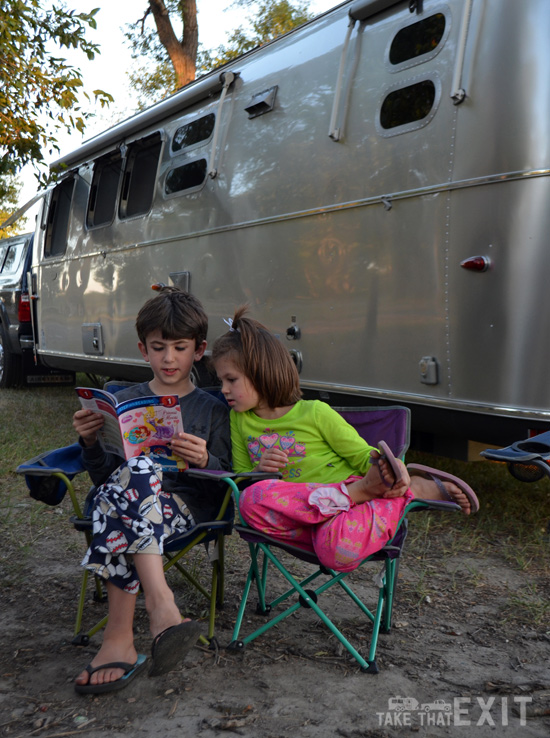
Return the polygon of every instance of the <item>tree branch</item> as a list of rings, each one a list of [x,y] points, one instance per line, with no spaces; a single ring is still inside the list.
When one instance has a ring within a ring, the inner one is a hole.
[[[169,13],[163,0],[149,0],[149,5],[154,18],[160,42],[166,50],[173,65],[176,77],[176,84],[178,88],[183,86],[195,79],[195,67],[198,44],[198,31],[196,13],[196,0],[182,0],[182,12],[184,24],[183,40],[179,41],[174,31]]]

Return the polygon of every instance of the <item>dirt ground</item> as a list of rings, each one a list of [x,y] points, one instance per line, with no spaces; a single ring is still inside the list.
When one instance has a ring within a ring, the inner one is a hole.
[[[183,670],[153,679],[141,675],[123,691],[102,697],[78,696],[71,680],[92,657],[102,636],[96,636],[86,648],[71,645],[72,624],[80,574],[77,564],[81,542],[69,525],[61,537],[58,524],[42,532],[18,568],[18,574],[2,586],[0,672],[0,736],[55,738],[63,736],[150,736],[207,738],[229,733],[257,738],[311,737],[378,738],[415,734],[432,737],[453,735],[540,738],[550,736],[550,623],[529,623],[529,587],[548,600],[550,583],[508,566],[496,546],[490,557],[474,558],[460,552],[444,553],[446,541],[439,541],[421,561],[410,546],[402,562],[392,633],[380,637],[377,675],[364,674],[310,611],[302,610],[237,654],[223,649],[230,639],[247,561],[246,545],[235,535],[230,538],[226,603],[218,617],[217,634],[221,647],[217,653],[197,646],[186,659]],[[328,592],[328,610],[350,639],[366,652],[371,628],[357,610]],[[375,565],[354,573],[350,580],[360,596],[372,602]],[[188,613],[198,618],[204,605],[178,584],[176,596]],[[151,645],[143,609],[135,622],[138,650],[148,654]],[[400,713],[389,700],[400,697],[411,700]],[[245,621],[244,633],[250,632],[259,617],[252,612]],[[90,603],[88,620],[104,611],[104,605]],[[44,579],[36,576],[46,561],[49,574]],[[436,700],[447,702],[448,713],[435,704]]]

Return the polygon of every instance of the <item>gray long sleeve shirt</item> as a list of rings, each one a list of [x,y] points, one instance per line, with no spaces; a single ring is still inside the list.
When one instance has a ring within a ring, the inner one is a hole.
[[[206,469],[215,470],[231,470],[231,453],[229,419],[229,408],[222,402],[210,394],[196,387],[190,394],[179,398],[185,432],[206,440],[209,457]],[[196,522],[212,519],[217,513],[225,492],[225,485],[219,483],[196,479],[187,475],[183,472],[170,472],[163,475],[163,491],[178,494],[187,504]],[[90,447],[85,447],[81,442],[83,464],[96,487],[104,483],[112,472],[125,461],[119,456],[105,452],[98,442]],[[152,395],[148,381],[140,384],[133,385],[116,393],[116,397],[119,402],[130,399]]]

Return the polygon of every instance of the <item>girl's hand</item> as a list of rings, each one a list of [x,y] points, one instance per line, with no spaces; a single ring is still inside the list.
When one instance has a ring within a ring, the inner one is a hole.
[[[82,409],[75,412],[73,416],[73,427],[78,434],[83,440],[84,444],[88,447],[93,446],[97,441],[97,432],[103,427],[104,420],[102,415],[94,412],[90,409]]]
[[[288,462],[288,453],[278,447],[274,447],[266,450],[256,468],[256,471],[272,473],[277,472],[282,468],[286,466]]]
[[[208,465],[209,456],[205,440],[201,438],[184,432],[181,432],[171,440],[171,447],[175,454],[179,456],[192,466],[199,468],[204,468]]]
[[[385,499],[389,499],[398,497],[402,497],[409,488],[411,483],[410,476],[404,464],[402,464],[403,477],[400,482],[394,484],[392,488],[385,492],[383,496]]]

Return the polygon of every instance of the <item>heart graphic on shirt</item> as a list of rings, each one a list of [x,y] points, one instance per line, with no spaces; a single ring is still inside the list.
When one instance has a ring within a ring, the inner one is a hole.
[[[294,447],[296,454],[301,456],[305,456],[305,446],[304,444],[296,443]]]
[[[261,435],[259,439],[261,444],[267,449],[272,448],[276,443],[279,437],[277,433],[274,433],[270,435]]]
[[[260,444],[256,439],[255,441],[248,443],[248,448],[249,452],[252,456],[256,456],[259,452],[260,448]]]
[[[295,442],[295,438],[294,438],[290,436],[282,436],[280,439],[280,445],[283,450],[287,450],[293,446]]]

